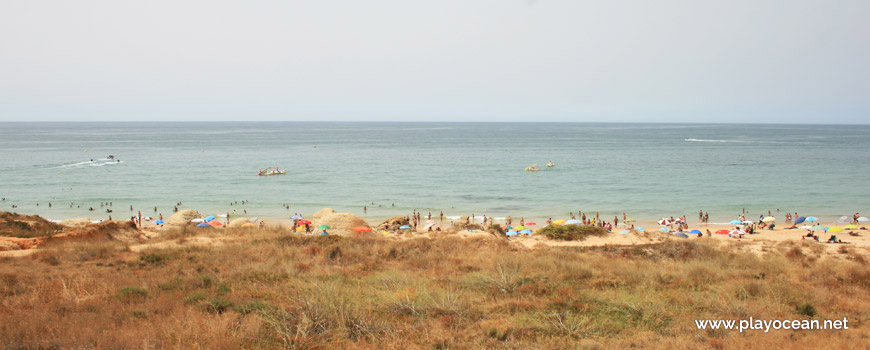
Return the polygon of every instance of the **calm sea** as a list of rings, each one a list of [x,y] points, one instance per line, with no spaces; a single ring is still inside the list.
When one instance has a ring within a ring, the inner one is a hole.
[[[699,209],[709,211],[712,222],[727,222],[746,208],[756,219],[760,212],[792,211],[829,220],[870,210],[870,126],[532,123],[429,123],[206,122],[195,123],[0,123],[0,188],[0,209],[39,214],[52,219],[87,216],[97,220],[109,217],[99,202],[113,202],[114,218],[130,217],[129,205],[153,216],[153,206],[167,217],[176,201],[208,215],[247,210],[248,216],[286,217],[296,212],[308,215],[325,206],[362,215],[364,205],[369,219],[409,214],[413,209],[453,216],[565,217],[571,211],[597,212],[608,218],[625,213],[640,220],[683,215],[694,218]],[[282,176],[257,176],[257,170],[273,165],[288,172]],[[535,162],[543,169],[537,172],[523,171]],[[550,160],[557,164],[552,168],[543,167]],[[112,154],[121,162],[105,159]]]

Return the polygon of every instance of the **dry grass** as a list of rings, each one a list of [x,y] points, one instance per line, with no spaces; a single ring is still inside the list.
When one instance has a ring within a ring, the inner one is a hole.
[[[5,349],[55,348],[314,349],[351,348],[392,349],[461,349],[690,348],[852,348],[870,336],[861,323],[870,316],[870,268],[856,249],[841,252],[847,259],[820,259],[811,246],[785,245],[762,257],[736,252],[707,241],[682,241],[635,247],[518,249],[502,239],[461,239],[449,237],[401,241],[360,238],[289,236],[278,229],[260,230],[199,231],[183,229],[160,239],[184,239],[196,235],[244,236],[244,241],[211,248],[186,247],[133,253],[117,242],[65,242],[23,259],[4,259],[0,268],[0,338]],[[749,318],[762,319],[850,319],[849,331],[746,331],[700,331],[694,328],[694,319]]]

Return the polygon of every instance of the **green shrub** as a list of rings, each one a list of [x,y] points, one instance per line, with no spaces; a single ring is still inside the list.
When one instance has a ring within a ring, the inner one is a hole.
[[[239,313],[245,315],[259,312],[264,311],[269,309],[269,305],[263,301],[253,300],[252,301],[248,301],[234,306],[234,309]]]
[[[120,298],[128,301],[134,299],[143,298],[147,296],[147,291],[141,288],[131,287],[123,287],[119,292],[119,296]]]
[[[205,293],[201,292],[195,292],[185,297],[184,301],[186,305],[187,304],[195,304],[207,299],[208,297]]]
[[[809,317],[813,317],[818,314],[816,308],[810,303],[808,302],[801,305],[796,308],[796,313],[802,315],[808,316]]]
[[[162,265],[164,264],[168,257],[164,254],[158,254],[154,253],[156,254],[144,254],[139,257],[140,261],[150,264],[155,265]]]
[[[207,311],[220,314],[233,307],[233,303],[227,300],[220,298],[212,298],[207,305]]]
[[[564,240],[582,240],[589,236],[603,236],[608,232],[601,227],[586,225],[549,225],[539,230],[537,233],[553,239]]]

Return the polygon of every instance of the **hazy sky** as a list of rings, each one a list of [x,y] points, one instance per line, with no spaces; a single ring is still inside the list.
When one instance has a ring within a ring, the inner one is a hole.
[[[870,123],[870,1],[766,0],[733,1],[433,0],[177,1],[71,1],[0,1],[0,121],[73,120],[304,120],[738,122]]]

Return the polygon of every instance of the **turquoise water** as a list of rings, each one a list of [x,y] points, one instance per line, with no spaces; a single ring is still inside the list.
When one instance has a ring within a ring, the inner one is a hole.
[[[453,216],[476,214],[494,217],[565,217],[570,211],[598,212],[609,219],[624,212],[640,220],[683,215],[694,218],[699,208],[709,212],[712,222],[727,222],[744,209],[753,214],[779,209],[833,220],[839,216],[870,212],[870,126],[512,123],[393,123],[238,122],[227,123],[0,123],[0,193],[2,209],[39,214],[53,219],[87,216],[98,220],[109,217],[98,203],[113,201],[114,218],[130,217],[129,205],[152,216],[154,206],[167,217],[175,203],[209,214],[248,210],[248,216],[285,217],[297,212],[308,215],[325,206],[362,215],[364,205],[369,219],[408,214],[414,209]],[[255,172],[270,165],[288,170],[288,175],[260,177]],[[543,171],[527,173],[524,168],[536,162]],[[552,169],[543,167],[550,159],[558,165]],[[103,159],[113,153],[121,163]],[[247,205],[229,203],[248,199]]]

